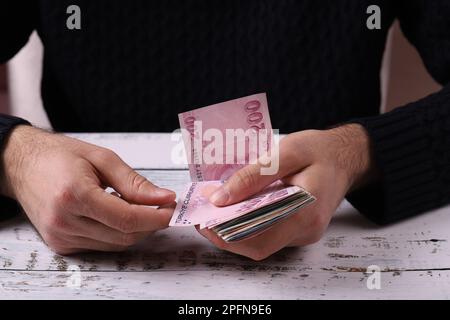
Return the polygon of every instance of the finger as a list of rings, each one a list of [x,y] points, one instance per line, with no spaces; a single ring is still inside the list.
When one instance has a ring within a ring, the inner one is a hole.
[[[153,232],[147,232],[125,233],[121,232],[96,221],[88,218],[82,217],[76,217],[71,223],[73,232],[71,234],[75,236],[78,236],[106,243],[123,246],[130,246],[135,244],[143,240],[149,236]]]
[[[121,196],[129,202],[138,204],[149,205],[163,205],[174,201],[176,196],[174,192],[169,190],[157,187],[144,177],[140,175],[130,167],[119,157],[111,151],[103,149],[98,149],[101,151],[92,152],[87,155],[87,159],[93,164],[98,171],[103,181],[120,193]]]
[[[292,151],[288,144],[281,143],[280,147],[279,162],[279,170],[273,175],[262,175],[261,170],[264,166],[259,162],[256,164],[249,165],[236,172],[224,185],[211,195],[209,199],[211,202],[217,206],[225,206],[236,203],[248,198],[258,192],[262,190],[269,185],[274,182],[301,169],[306,166],[306,162],[299,157],[297,152]]]
[[[92,219],[114,229],[124,233],[151,232],[167,228],[174,210],[176,204],[172,203],[159,208],[158,209],[146,206],[131,204],[117,197],[110,194],[99,188],[89,194],[86,199],[82,210],[79,215]]]
[[[211,230],[206,229],[198,231],[215,245],[221,249],[251,258],[255,260],[261,260],[287,246],[294,246],[305,245],[317,242],[328,223],[330,219],[324,219],[321,210],[320,202],[317,201],[306,208],[303,208],[288,218],[276,224],[270,228],[250,238],[245,239],[241,241],[227,243]],[[303,171],[282,180],[287,183],[302,186],[313,194],[319,194],[320,186],[320,182],[324,173],[319,167],[313,166],[309,166]]]
[[[342,198],[336,197],[336,201],[333,202],[333,197],[322,195],[320,181],[325,181],[330,175],[330,173],[326,172],[319,167],[314,165],[309,167],[300,173],[283,179],[284,183],[301,186],[316,197],[316,201],[304,208],[299,212],[300,228],[299,236],[291,242],[290,246],[297,246],[310,244],[318,241],[328,225],[331,219],[332,215],[326,213],[334,212],[342,200]]]
[[[292,243],[297,236],[299,227],[296,217],[292,216],[285,220],[281,221],[270,228],[250,238],[235,242],[230,242],[228,243],[221,239],[214,231],[206,229],[201,230],[198,228],[199,233],[209,240],[217,247],[220,249],[248,257],[254,260],[262,260]]]
[[[282,179],[282,182],[288,185],[295,185],[300,187],[306,190],[312,194],[312,195],[317,194],[318,190],[319,192],[319,187],[315,181],[310,181],[314,179],[302,174],[303,172],[302,173],[288,177]]]
[[[89,251],[114,252],[121,252],[127,250],[130,246],[112,244],[110,243],[106,243],[88,238],[76,236],[73,236],[68,239],[72,245],[74,247],[65,251],[68,251],[64,254],[70,254]]]
[[[327,180],[331,174],[327,171],[325,171],[315,164],[306,168],[302,171],[296,174],[283,178],[282,181],[286,184],[291,185],[295,185],[303,188],[314,196],[319,194],[322,187],[321,183]],[[323,200],[321,199],[315,199],[318,200]]]

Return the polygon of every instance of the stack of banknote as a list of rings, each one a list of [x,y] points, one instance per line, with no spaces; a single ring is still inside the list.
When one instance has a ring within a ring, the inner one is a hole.
[[[288,186],[279,181],[273,183],[260,192],[241,202],[225,207],[216,207],[209,201],[209,197],[235,172],[264,155],[270,154],[274,145],[271,125],[267,101],[265,93],[247,97],[187,112],[179,115],[180,122],[192,181],[178,200],[176,209],[169,225],[174,226],[198,226],[202,229],[207,228],[213,231],[226,242],[239,241],[256,235],[269,228],[279,221],[288,217],[313,202],[316,198],[307,191],[298,186]],[[228,131],[242,128],[241,132],[258,132],[258,144],[248,142],[248,135],[243,138],[238,135],[230,141]],[[240,139],[244,140],[242,152],[229,156],[238,149],[229,145],[234,143],[238,144]],[[223,141],[218,142],[223,137]]]

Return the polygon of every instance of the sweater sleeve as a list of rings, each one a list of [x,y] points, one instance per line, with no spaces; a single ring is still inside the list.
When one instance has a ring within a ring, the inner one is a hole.
[[[4,63],[13,57],[28,41],[30,35],[35,27],[35,17],[37,5],[35,0],[28,1],[24,0],[2,0],[0,3],[0,64]]]
[[[37,3],[35,0],[28,1],[24,0],[2,0],[0,3],[0,64],[3,64],[13,57],[28,41],[29,37],[35,26],[35,18]],[[29,123],[25,120],[0,114],[0,152],[2,152],[5,140],[9,133],[16,125]],[[17,213],[20,209],[18,204],[14,201],[0,195],[0,220]]]
[[[358,119],[353,122],[363,124],[371,138],[375,161],[380,173],[378,180],[372,184],[353,192],[347,198],[354,207],[377,223],[384,224],[392,222],[428,211],[450,203],[450,18],[450,2],[446,0],[429,1],[425,0],[398,1],[398,14],[403,31],[409,40],[418,50],[430,74],[444,86],[440,92],[380,116]]]
[[[29,125],[29,122],[20,118],[15,117],[7,115],[0,114],[0,177],[2,176],[1,172],[4,170],[1,168],[2,160],[1,154],[3,151],[4,145],[8,136],[13,128],[19,125]],[[0,195],[0,221],[4,218],[9,217],[18,213],[20,209],[18,203],[13,200],[7,198]]]

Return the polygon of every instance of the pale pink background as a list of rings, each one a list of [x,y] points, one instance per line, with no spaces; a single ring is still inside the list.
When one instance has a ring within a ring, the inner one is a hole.
[[[396,22],[391,31],[391,61],[388,73],[388,81],[386,95],[386,111],[391,109],[419,99],[439,90],[441,86],[437,84],[427,72],[419,55],[414,47],[406,40],[398,26]]]
[[[0,113],[2,112],[6,112],[6,75],[5,66],[1,65],[0,66]]]

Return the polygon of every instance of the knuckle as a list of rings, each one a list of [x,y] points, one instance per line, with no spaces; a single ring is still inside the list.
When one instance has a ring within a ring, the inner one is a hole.
[[[135,171],[131,171],[129,175],[129,182],[130,190],[135,190],[139,191],[148,181],[148,180],[136,172]]]
[[[55,204],[58,209],[64,209],[68,207],[77,200],[72,186],[73,185],[67,184],[63,186],[62,186],[56,194],[54,200]]]
[[[123,234],[122,234],[119,247],[125,247],[125,248],[133,245],[137,243],[138,241],[139,240],[137,235],[132,233],[125,233]]]
[[[78,204],[84,204],[88,208],[90,204],[95,201],[95,197],[96,193],[98,190],[99,186],[96,184],[91,184],[89,180],[89,182],[85,184],[80,183],[80,186],[77,190],[75,202]],[[80,208],[77,208],[78,212]]]
[[[265,250],[257,249],[258,250],[254,250],[250,253],[249,258],[255,261],[261,261],[267,258],[269,255]]]
[[[90,154],[89,154],[91,158],[96,160],[101,163],[107,163],[109,162],[117,156],[114,152],[109,149],[105,148],[103,148],[97,147],[99,148],[95,148],[92,152],[91,150]]]
[[[52,214],[54,215],[50,215],[47,222],[47,228],[50,230],[63,230],[67,229],[68,226],[66,221],[63,216],[64,215],[58,214]]]
[[[69,248],[66,243],[53,233],[50,232],[43,236],[44,240],[50,249],[59,254],[70,251],[69,250]]]
[[[235,180],[236,184],[240,187],[247,189],[253,188],[257,182],[255,176],[248,170],[241,170],[236,173]]]
[[[48,246],[52,248],[58,246],[59,244],[59,239],[51,232],[45,232],[47,233],[43,234],[43,238],[45,242]]]
[[[119,230],[122,232],[127,234],[135,232],[137,228],[137,220],[136,215],[135,215],[132,213],[128,213],[123,216],[119,225]]]

